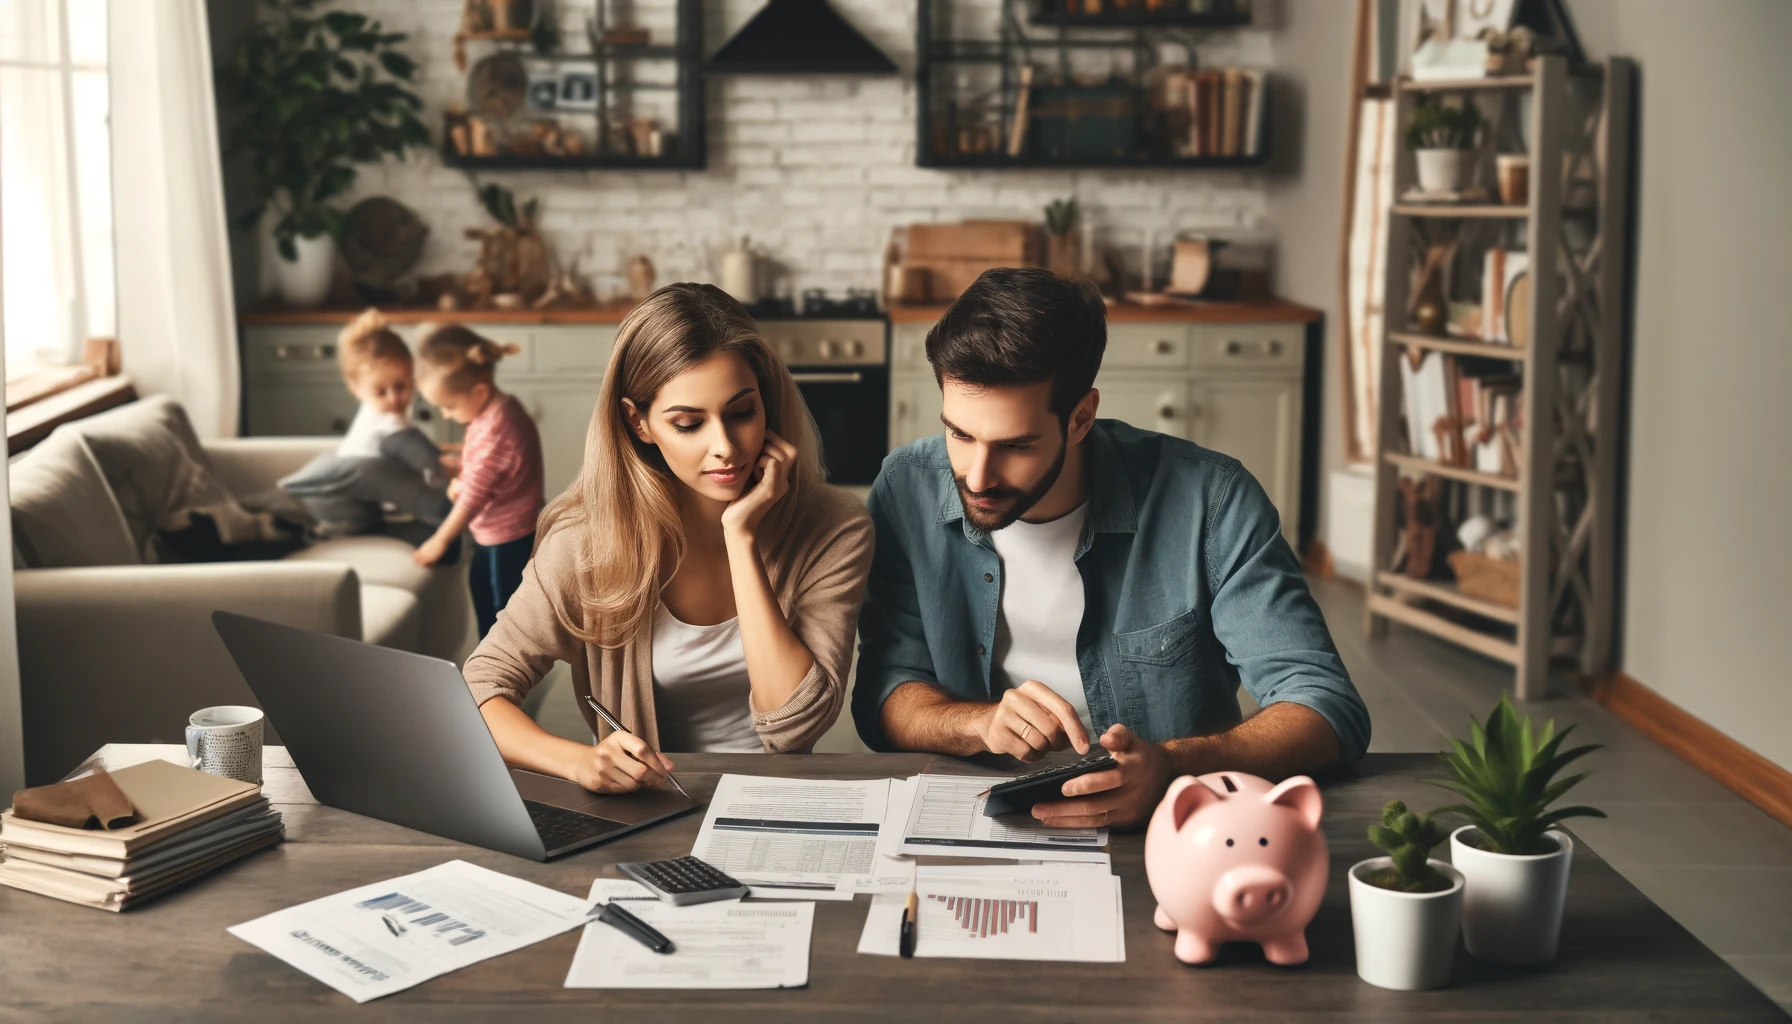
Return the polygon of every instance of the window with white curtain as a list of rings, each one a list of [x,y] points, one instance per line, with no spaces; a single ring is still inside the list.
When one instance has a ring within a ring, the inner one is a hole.
[[[77,362],[85,339],[115,335],[115,301],[107,30],[109,0],[0,0],[0,262],[7,377],[15,378],[42,366]]]

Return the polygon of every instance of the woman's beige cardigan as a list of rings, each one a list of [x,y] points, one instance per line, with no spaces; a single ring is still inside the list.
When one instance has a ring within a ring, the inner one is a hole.
[[[772,590],[793,631],[814,657],[813,667],[781,708],[753,711],[752,724],[769,752],[806,751],[834,723],[844,704],[860,606],[872,558],[873,528],[867,510],[851,494],[823,485],[809,499],[782,538],[760,549]],[[568,632],[561,623],[581,621],[574,583],[579,550],[575,529],[558,526],[541,541],[495,626],[466,662],[464,675],[477,703],[501,697],[519,704],[557,660],[571,665],[576,703],[598,737],[607,735],[584,698],[592,693],[631,730],[659,749],[654,703],[650,627],[619,648],[608,649],[585,643]]]

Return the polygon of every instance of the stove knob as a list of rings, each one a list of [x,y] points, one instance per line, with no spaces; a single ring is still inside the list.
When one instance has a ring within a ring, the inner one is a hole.
[[[848,350],[848,354],[852,357],[856,358],[864,356],[865,348],[863,341],[854,340],[849,343]]]
[[[781,344],[780,347],[786,360],[791,361],[801,356],[802,352],[802,346],[799,340],[792,338],[785,338]]]
[[[840,344],[836,341],[832,339],[824,339],[818,343],[818,354],[825,359],[830,359],[834,358],[839,354],[840,348]]]

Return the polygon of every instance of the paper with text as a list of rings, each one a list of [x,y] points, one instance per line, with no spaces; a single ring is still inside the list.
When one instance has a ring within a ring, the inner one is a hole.
[[[842,781],[773,778],[727,774],[718,781],[692,854],[748,885],[756,897],[811,899],[852,899],[855,879],[875,871],[878,836],[884,819],[890,779]]]
[[[227,929],[229,933],[258,947],[359,1002],[382,997],[468,965],[547,939],[584,923],[585,900],[457,859],[417,873],[366,885],[282,910]]]
[[[586,925],[565,982],[566,988],[643,989],[756,989],[801,987],[807,984],[814,906],[812,902],[751,903],[732,901],[677,907],[663,902],[627,902],[627,909],[673,941],[673,952],[659,955],[620,930],[598,921]],[[605,897],[602,878],[592,888],[593,903]]]
[[[1109,862],[1107,828],[1045,828],[1018,814],[994,818],[982,814],[987,797],[978,794],[1003,778],[921,775],[913,777],[914,794],[895,854],[910,855]]]
[[[1060,863],[1031,866],[923,866],[915,883],[920,898],[915,956],[986,959],[1097,962],[1125,962],[1124,933],[1120,880],[1101,865]],[[862,954],[898,956],[898,938],[907,894],[886,893],[874,897],[857,949]]]

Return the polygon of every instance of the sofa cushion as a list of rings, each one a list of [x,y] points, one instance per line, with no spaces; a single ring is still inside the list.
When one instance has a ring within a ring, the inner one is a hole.
[[[364,584],[361,589],[362,637],[364,642],[384,647],[409,651],[417,651],[421,630],[421,614],[418,600],[414,594],[395,587]]]
[[[289,559],[347,564],[356,570],[363,585],[374,584],[395,587],[413,593],[419,593],[428,585],[435,570],[418,566],[411,560],[416,547],[394,537],[377,534],[364,534],[321,540],[288,556]]]
[[[190,513],[201,510],[213,520],[224,544],[279,540],[282,535],[272,515],[252,513],[243,508],[217,478],[183,408],[168,396],[152,396],[58,428],[78,433],[84,439],[113,491],[142,563],[167,560],[157,542],[160,530],[180,531],[192,526]]]
[[[140,564],[137,550],[118,505],[98,464],[79,434],[57,430],[11,465],[8,471],[16,563],[29,568],[57,568]]]

